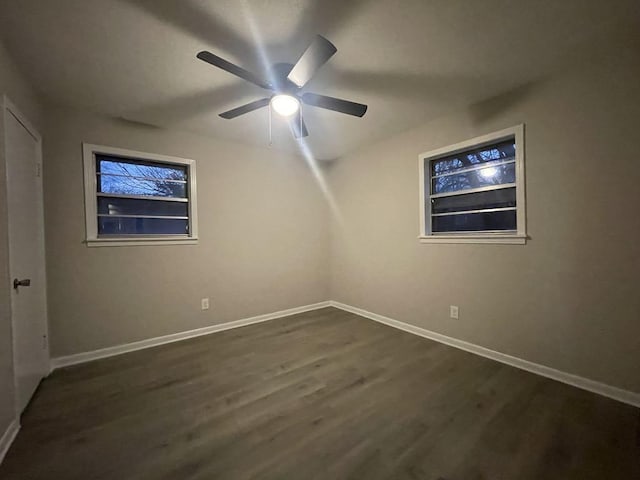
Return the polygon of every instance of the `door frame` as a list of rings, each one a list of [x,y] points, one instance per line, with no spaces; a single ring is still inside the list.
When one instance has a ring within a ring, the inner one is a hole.
[[[45,314],[44,331],[48,361],[47,374],[51,372],[50,361],[49,327],[48,310],[46,261],[44,210],[42,137],[31,122],[9,98],[6,94],[2,94],[2,123],[1,128],[3,151],[3,160],[5,164],[5,175],[4,182],[8,184],[9,178],[7,151],[7,121],[11,115],[23,126],[36,142],[36,159],[39,174],[37,183],[38,193],[41,204],[41,219],[43,244],[44,276],[45,280],[44,289],[44,310]],[[14,376],[14,403],[16,415],[18,422],[22,412],[19,405],[16,369],[15,320],[13,312],[13,302],[10,289],[9,304],[9,310],[11,319],[12,352]],[[7,216],[7,229],[8,261],[11,254],[11,247],[9,239],[9,218]],[[8,273],[7,284],[11,285],[12,274],[10,265],[7,266]]]

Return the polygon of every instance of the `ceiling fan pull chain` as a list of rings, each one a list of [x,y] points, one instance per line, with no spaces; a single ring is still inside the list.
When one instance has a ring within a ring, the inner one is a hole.
[[[271,103],[269,103],[269,145],[271,148],[272,144],[272,110]]]
[[[301,103],[300,102],[299,109],[300,109],[299,113],[299,117],[300,121],[299,122],[299,129],[300,135],[299,140],[303,138],[302,136],[303,134],[302,126],[303,124],[303,108]]]

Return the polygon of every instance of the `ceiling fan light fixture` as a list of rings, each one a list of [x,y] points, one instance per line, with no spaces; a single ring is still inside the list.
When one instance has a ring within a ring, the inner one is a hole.
[[[298,111],[300,107],[300,103],[298,99],[291,95],[283,94],[278,94],[273,96],[270,103],[275,112],[282,116],[287,117],[292,115]]]

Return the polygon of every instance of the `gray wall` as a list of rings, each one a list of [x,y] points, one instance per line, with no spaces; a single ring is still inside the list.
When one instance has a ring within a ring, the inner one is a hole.
[[[605,62],[596,60],[550,79],[427,124],[354,153],[334,164],[329,179],[344,221],[333,225],[331,294],[333,299],[405,322],[515,356],[640,393],[640,297],[637,290],[640,284],[640,162],[637,143],[640,112],[640,68],[637,52],[617,52],[618,61]],[[529,241],[527,245],[442,245],[418,243],[418,154],[521,123],[525,123],[527,208]],[[449,320],[449,305],[460,306],[460,320]]]
[[[303,159],[282,154],[268,148],[256,149],[184,133],[172,132],[67,109],[50,107],[46,115],[44,167],[49,311],[52,356],[57,357],[183,331],[322,301],[328,300],[329,248],[328,211],[314,177]],[[199,245],[103,247],[87,247],[83,242],[85,236],[81,142],[86,142],[195,159],[197,163],[199,233]],[[200,298],[210,297],[211,310],[200,311]]]
[[[15,409],[14,402],[14,383],[12,355],[11,314],[10,308],[11,294],[8,261],[8,221],[6,207],[6,166],[4,154],[4,116],[0,111],[0,437],[14,418]],[[42,118],[42,112],[37,99],[9,56],[3,44],[0,42],[0,95],[5,94],[38,129],[41,124]]]

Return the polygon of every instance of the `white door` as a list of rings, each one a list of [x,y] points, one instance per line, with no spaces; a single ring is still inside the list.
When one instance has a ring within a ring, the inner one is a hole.
[[[5,132],[5,147],[7,171],[7,200],[9,225],[9,263],[11,279],[12,299],[11,303],[12,315],[14,369],[16,380],[17,409],[22,413],[42,378],[48,374],[49,364],[47,333],[46,291],[41,163],[41,145],[40,136],[10,103],[5,100],[4,116]]]

